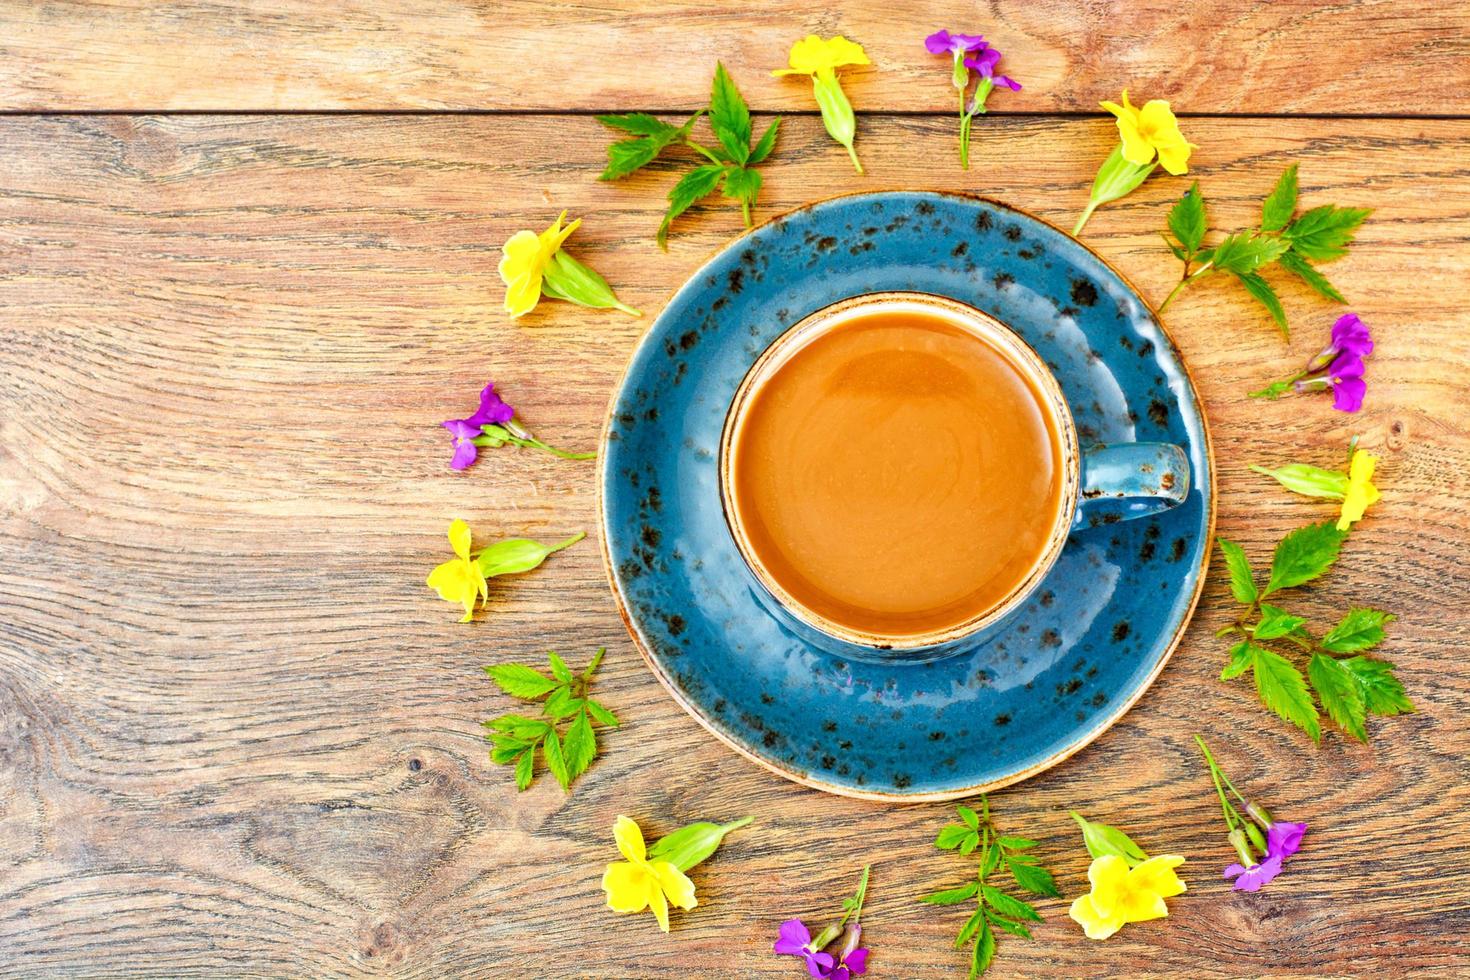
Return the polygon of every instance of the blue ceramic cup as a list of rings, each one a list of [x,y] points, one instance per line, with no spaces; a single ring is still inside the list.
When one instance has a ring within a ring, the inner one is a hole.
[[[792,632],[834,655],[873,662],[921,662],[958,654],[982,642],[1042,584],[1072,534],[1165,510],[1184,501],[1191,485],[1187,454],[1175,444],[1137,442],[1080,446],[1072,412],[1055,377],[1036,352],[1006,325],[979,310],[949,298],[918,292],[881,292],[853,297],[812,313],[781,335],[761,354],[738,387],[727,414],[720,447],[719,475],[724,516],[738,549],[754,581],[753,590],[766,609]],[[1062,499],[1037,560],[1009,593],[991,607],[958,624],[925,633],[888,635],[853,629],[814,612],[788,593],[765,567],[742,523],[734,498],[741,445],[738,435],[755,391],[794,353],[818,336],[855,317],[886,311],[934,315],[973,333],[1004,356],[1031,381],[1060,438]],[[1053,591],[1065,595],[1068,583],[1054,583]]]

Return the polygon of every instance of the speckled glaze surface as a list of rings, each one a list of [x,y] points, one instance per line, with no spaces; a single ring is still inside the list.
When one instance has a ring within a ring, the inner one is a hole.
[[[612,402],[602,454],[601,498],[605,556],[612,585],[632,636],[661,682],[697,720],[738,751],[791,779],[835,793],[893,801],[963,797],[1028,777],[1068,757],[1114,723],[1154,680],[1189,620],[1208,561],[1214,490],[1208,437],[1199,403],[1176,349],[1137,292],[1099,258],[1058,229],[993,201],[932,192],[888,192],[836,198],[784,215],[732,242],[678,291],[644,337]],[[1045,582],[982,643],[955,657],[919,664],[863,662],[817,647],[766,609],[721,510],[717,454],[728,408],[745,374],[772,340],[812,312],[854,295],[883,291],[926,291],[970,304],[1013,328],[1051,367],[1071,407],[1081,445],[1142,441],[1178,444],[1187,454],[1193,482],[1181,506],[1139,519],[1075,528]]]

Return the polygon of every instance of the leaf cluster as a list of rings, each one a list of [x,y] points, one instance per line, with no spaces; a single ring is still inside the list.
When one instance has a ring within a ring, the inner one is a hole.
[[[1260,226],[1233,232],[1212,247],[1204,244],[1207,225],[1205,205],[1197,180],[1168,214],[1166,242],[1175,256],[1185,264],[1179,288],[1211,273],[1220,272],[1234,276],[1253,298],[1265,306],[1284,335],[1289,333],[1285,312],[1275,288],[1261,274],[1262,269],[1274,263],[1296,275],[1324,297],[1342,304],[1347,300],[1312,263],[1345,256],[1358,228],[1372,211],[1324,204],[1296,216],[1298,197],[1297,164],[1288,167],[1262,205]]]
[[[532,781],[535,753],[540,749],[545,766],[565,789],[587,769],[599,750],[594,726],[616,727],[619,723],[614,713],[587,695],[590,682],[606,651],[600,647],[583,673],[576,676],[556,652],[548,652],[549,674],[525,664],[488,665],[483,669],[503,692],[522,701],[541,702],[540,718],[512,713],[484,722],[491,745],[490,759],[494,764],[514,765],[517,789],[524,792]]]
[[[751,211],[762,185],[762,176],[754,167],[764,161],[774,149],[781,118],[776,117],[754,143],[751,116],[747,105],[722,63],[717,63],[708,108],[698,111],[677,128],[646,113],[602,115],[595,117],[603,124],[633,135],[610,144],[607,165],[599,179],[610,181],[625,177],[656,159],[667,147],[681,145],[692,149],[706,160],[684,174],[667,195],[668,207],[657,233],[659,247],[667,248],[667,237],[672,221],[697,202],[720,188],[723,197],[740,202],[746,227],[751,226]],[[707,116],[717,145],[706,146],[689,138],[700,116]]]
[[[963,805],[955,807],[962,822],[948,824],[938,834],[934,846],[944,850],[955,850],[966,856],[978,851],[979,857],[975,878],[958,887],[937,891],[921,897],[919,901],[934,905],[957,905],[975,899],[977,907],[958,932],[954,944],[957,950],[972,942],[969,977],[973,980],[987,971],[996,955],[996,930],[1027,939],[1033,938],[1026,922],[1041,922],[1041,916],[1031,904],[1006,893],[992,883],[992,875],[1004,868],[1017,888],[1031,895],[1047,897],[1061,897],[1052,876],[1029,851],[1038,842],[1025,838],[1000,834],[993,824],[987,797],[981,796],[979,812]]]
[[[1395,619],[1392,614],[1372,608],[1352,608],[1318,639],[1308,627],[1306,619],[1267,601],[1280,591],[1300,586],[1323,575],[1336,561],[1348,532],[1338,530],[1333,522],[1303,526],[1285,536],[1275,549],[1267,582],[1262,588],[1241,546],[1222,538],[1216,540],[1226,560],[1233,597],[1243,608],[1240,618],[1217,635],[1241,634],[1220,677],[1227,681],[1251,671],[1260,700],[1272,711],[1320,741],[1322,713],[1358,740],[1367,742],[1366,718],[1370,715],[1390,716],[1415,711],[1390,662],[1361,655],[1385,641],[1387,625]],[[1309,657],[1306,672],[1280,651],[1288,647]]]

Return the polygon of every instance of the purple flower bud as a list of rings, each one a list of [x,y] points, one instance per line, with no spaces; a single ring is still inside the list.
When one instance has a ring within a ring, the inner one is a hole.
[[[1246,823],[1244,828],[1249,839],[1254,848],[1262,852],[1268,852],[1268,846],[1266,838],[1259,827],[1252,823]]]

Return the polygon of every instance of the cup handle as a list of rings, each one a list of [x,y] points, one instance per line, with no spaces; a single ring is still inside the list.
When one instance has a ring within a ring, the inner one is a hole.
[[[1073,524],[1074,529],[1093,527],[1146,516],[1175,507],[1184,501],[1190,491],[1190,468],[1188,458],[1180,446],[1164,443],[1132,442],[1109,445],[1099,445],[1085,451],[1082,458],[1080,497]]]

